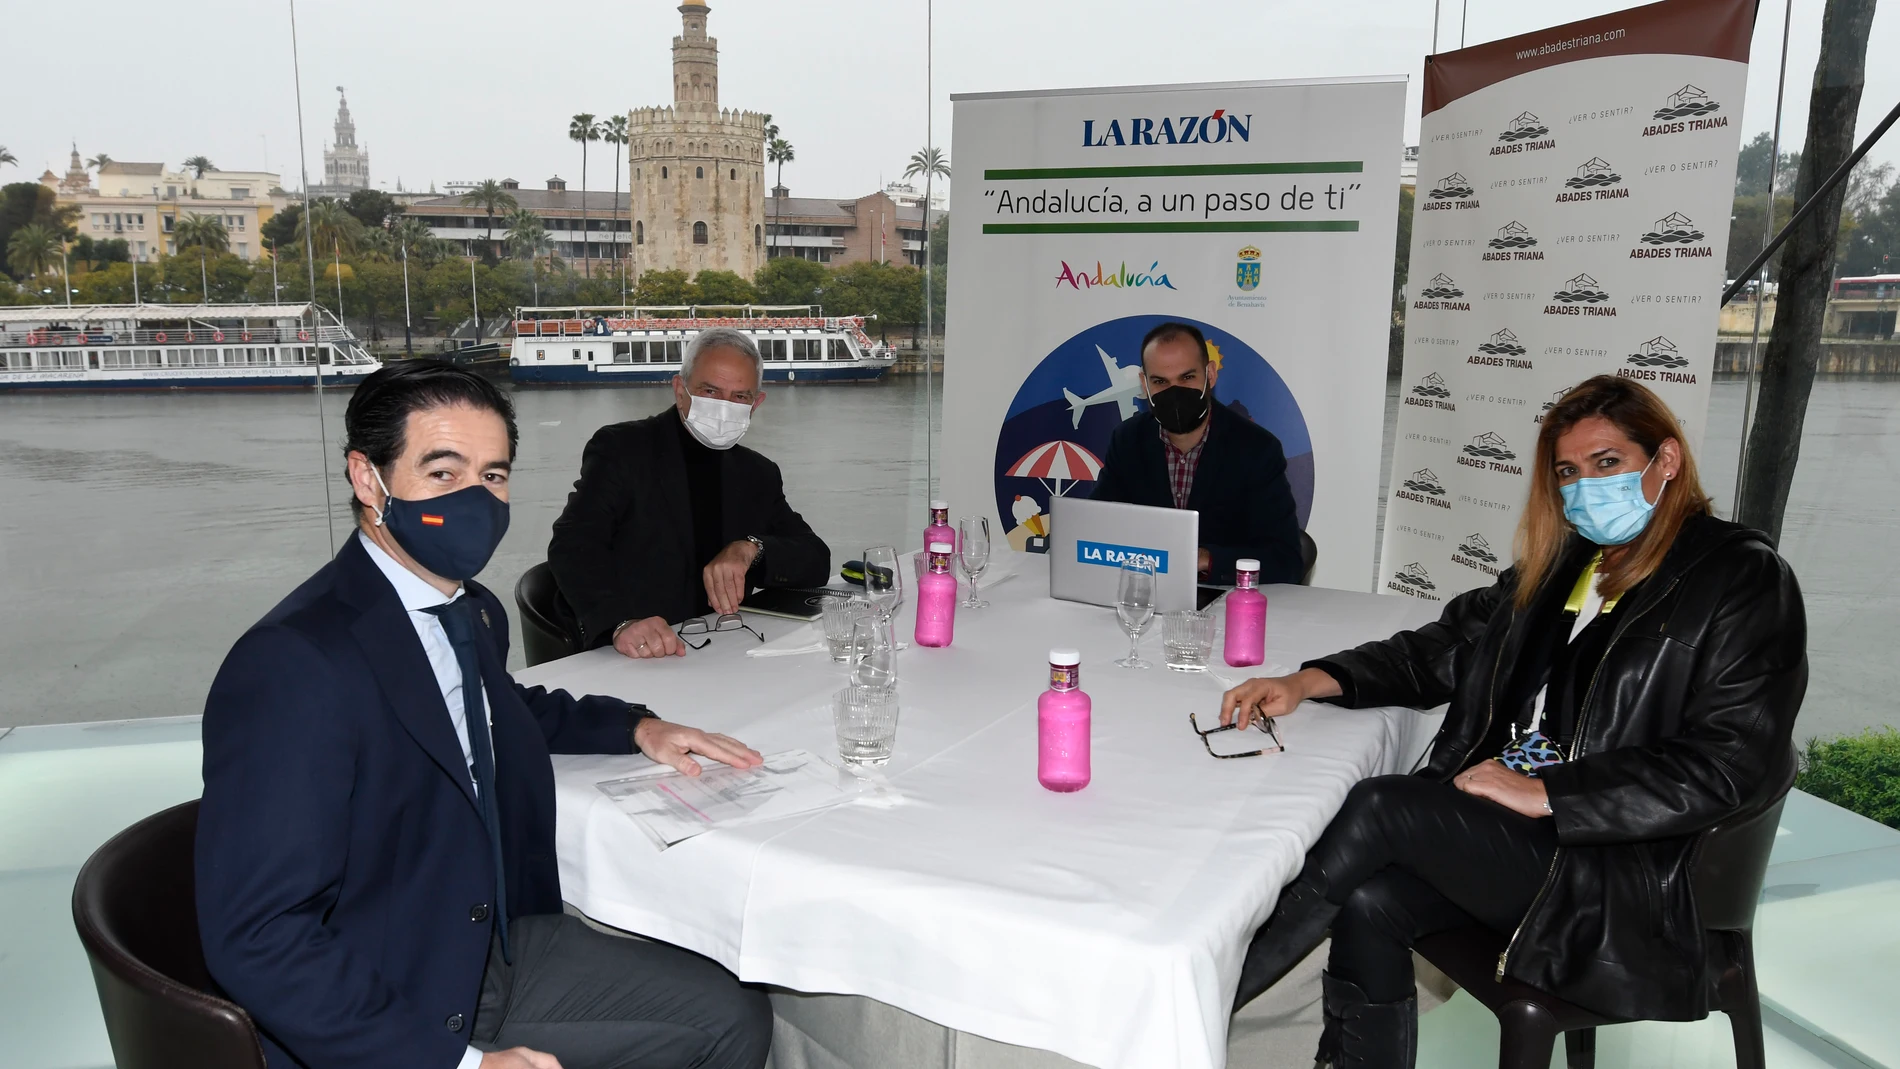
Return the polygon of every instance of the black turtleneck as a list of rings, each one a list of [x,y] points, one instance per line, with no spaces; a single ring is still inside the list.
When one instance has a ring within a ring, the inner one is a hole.
[[[690,505],[690,519],[696,569],[703,570],[723,548],[723,453],[705,446],[690,433],[675,407],[674,416],[683,458]],[[703,583],[696,574],[692,585],[696,592],[694,615],[706,615],[712,611]]]

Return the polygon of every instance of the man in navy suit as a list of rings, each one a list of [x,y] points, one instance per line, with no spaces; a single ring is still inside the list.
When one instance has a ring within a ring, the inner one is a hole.
[[[640,753],[695,776],[696,754],[745,768],[761,758],[736,740],[669,723],[626,701],[518,686],[506,672],[507,620],[500,600],[473,581],[506,531],[509,471],[517,438],[511,402],[490,383],[452,365],[416,359],[384,368],[357,387],[346,412],[347,462],[358,528],[335,557],[243,635],[218,672],[203,716],[204,788],[196,845],[197,903],[205,957],[215,981],[257,1021],[270,1069],[617,1069],[647,1066],[756,1069],[769,1051],[771,1015],[766,998],[711,961],[667,944],[611,937],[563,913],[556,862],[554,785],[549,753]]]
[[[1205,582],[1234,584],[1236,560],[1251,558],[1260,561],[1260,583],[1300,583],[1303,577],[1300,530],[1283,448],[1275,435],[1213,398],[1219,369],[1212,365],[1203,334],[1191,324],[1167,321],[1149,331],[1141,345],[1142,378],[1149,409],[1128,418],[1114,432],[1092,499],[1198,511],[1199,519],[1198,573]]]

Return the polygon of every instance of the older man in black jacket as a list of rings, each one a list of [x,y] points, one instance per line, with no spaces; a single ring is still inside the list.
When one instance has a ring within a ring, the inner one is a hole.
[[[762,359],[752,339],[737,330],[716,327],[696,335],[674,380],[674,405],[654,417],[602,427],[585,448],[580,476],[554,529],[548,555],[571,628],[585,649],[610,644],[629,657],[659,657],[686,651],[672,625],[713,612],[732,613],[752,588],[822,586],[830,573],[830,550],[786,500],[779,468],[758,452],[736,445],[764,397]]]
[[[1124,421],[1114,433],[1092,499],[1198,511],[1199,518],[1198,572],[1208,582],[1232,584],[1237,559],[1254,558],[1261,562],[1261,583],[1300,583],[1303,571],[1299,524],[1281,444],[1273,434],[1213,399],[1219,369],[1211,365],[1203,334],[1189,323],[1166,322],[1149,331],[1141,346],[1143,379],[1150,407]]]

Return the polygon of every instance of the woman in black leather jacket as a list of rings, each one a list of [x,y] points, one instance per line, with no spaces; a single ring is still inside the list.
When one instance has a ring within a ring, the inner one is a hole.
[[[1546,414],[1537,443],[1530,495],[1517,532],[1516,563],[1492,585],[1454,598],[1436,623],[1308,663],[1292,676],[1252,680],[1224,695],[1222,720],[1241,724],[1290,712],[1306,699],[1353,707],[1450,705],[1426,766],[1415,776],[1381,776],[1357,784],[1248,948],[1236,1007],[1272,985],[1331,929],[1320,1059],[1338,1068],[1410,1066],[1415,1053],[1416,1013],[1410,946],[1430,933],[1479,922],[1510,938],[1498,972],[1606,1014],[1687,1021],[1709,1012],[1703,936],[1688,880],[1701,831],[1732,815],[1771,804],[1792,759],[1790,733],[1807,683],[1804,607],[1793,575],[1763,534],[1714,518],[1673,414],[1651,391],[1630,380],[1598,375],[1572,389]]]

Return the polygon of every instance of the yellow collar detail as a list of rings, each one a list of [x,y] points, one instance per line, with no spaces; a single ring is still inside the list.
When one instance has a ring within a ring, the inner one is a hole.
[[[1578,578],[1565,605],[1565,612],[1574,615],[1579,615],[1595,580],[1603,555],[1599,549]],[[1605,600],[1599,611],[1606,615],[1612,611],[1620,597]]]

